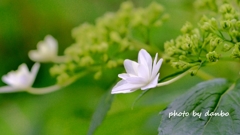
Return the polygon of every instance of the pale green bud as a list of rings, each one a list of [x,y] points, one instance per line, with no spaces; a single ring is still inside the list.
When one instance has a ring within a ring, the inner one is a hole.
[[[89,56],[85,56],[80,59],[80,63],[78,63],[80,67],[81,66],[88,66],[94,64],[94,60]]]
[[[186,22],[186,24],[181,28],[181,32],[184,33],[191,33],[191,32],[193,28],[192,24],[190,22]]]
[[[110,60],[107,62],[107,67],[109,68],[113,68],[117,67],[118,63],[116,61]]]
[[[117,62],[118,65],[122,65],[123,62],[124,64],[124,60],[122,59],[118,59]]]
[[[222,51],[226,52],[233,48],[234,45],[230,43],[225,43],[223,46]]]
[[[58,75],[64,72],[65,72],[66,68],[67,70],[66,65],[62,64],[58,65],[54,65],[54,66],[50,68],[50,74],[53,76]]]
[[[113,31],[110,33],[110,39],[115,42],[120,42],[121,41],[121,37],[120,36],[117,32]]]
[[[100,79],[102,75],[102,71],[99,71],[94,74],[94,78],[95,80],[99,80]]]
[[[235,44],[232,52],[232,57],[236,58],[240,58],[240,43],[239,42]]]
[[[187,56],[183,55],[180,55],[179,58],[181,60],[187,60],[188,59]]]
[[[217,37],[218,38],[212,38],[210,41],[210,49],[211,51],[215,50],[218,45],[221,44],[222,40],[221,39]]]
[[[211,24],[208,22],[204,22],[204,23],[201,27],[201,29],[207,32],[212,32],[213,30]]]
[[[231,28],[232,26],[231,27],[231,22],[229,21],[221,21],[221,26],[222,28],[227,30]]]
[[[103,61],[106,62],[108,60],[108,56],[105,52],[102,57]]]
[[[68,70],[73,72],[76,68],[77,68],[75,64],[71,63],[68,63],[67,66]]]
[[[240,21],[237,21],[236,24],[235,24],[238,29],[240,28]]]
[[[58,85],[59,83],[60,85],[66,83],[67,79],[68,81],[70,77],[69,76],[67,73],[61,73],[57,78]]]
[[[190,64],[184,61],[181,61],[181,60],[177,62],[172,62],[171,64],[174,68],[181,69],[186,69],[190,67]]]
[[[219,54],[217,52],[213,51],[214,52],[208,52],[210,53],[206,54],[206,57],[209,62],[215,62],[219,60]]]
[[[238,17],[236,14],[232,13],[228,13],[224,14],[224,19],[228,20],[237,19]]]
[[[133,8],[134,7],[132,2],[130,1],[125,1],[127,2],[123,2],[120,7],[120,10],[127,11],[125,12],[130,12]]]
[[[229,13],[233,13],[234,11],[233,7],[229,4],[224,4],[220,6],[219,11],[220,13],[224,14]]]

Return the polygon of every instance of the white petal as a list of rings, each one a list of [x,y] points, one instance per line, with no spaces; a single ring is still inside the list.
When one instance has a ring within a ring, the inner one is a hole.
[[[124,80],[125,80],[125,79],[130,77],[128,74],[124,73],[120,74],[119,73],[118,77]]]
[[[47,35],[44,40],[47,44],[48,46],[48,47],[52,52],[53,53],[57,55],[58,45],[58,44],[57,40],[50,35]]]
[[[126,59],[125,61],[124,59],[124,66],[127,73],[130,74],[137,75],[138,71],[138,63],[137,62]]]
[[[137,77],[129,77],[124,80],[131,84],[139,84],[140,86],[140,84],[144,85],[146,83],[146,79],[145,78]]]
[[[160,68],[162,64],[163,59],[160,59],[156,64],[157,58],[157,53],[156,56],[154,60],[153,67],[151,75],[151,79],[153,79],[159,71]]]
[[[29,58],[33,61],[42,61],[42,56],[43,55],[39,54],[39,52],[35,50],[31,50],[30,52],[29,50],[28,56],[29,54]]]
[[[21,87],[26,85],[26,82],[28,86],[28,81],[27,81],[30,74],[30,73],[26,64],[24,63],[25,64],[21,64],[16,71],[12,71],[2,77],[3,82],[4,82],[9,85],[15,87]]]
[[[30,73],[26,64],[21,64],[18,69],[19,70],[9,72],[8,74],[3,76],[2,78],[3,82],[4,82],[10,86],[18,89],[24,89],[32,86],[32,85],[34,81],[39,68],[39,63],[35,63],[33,67],[31,72]]]
[[[149,71],[147,72],[151,73],[152,67],[152,59],[150,55],[146,50],[142,49],[139,51],[138,58],[138,63],[142,65],[145,65],[148,69]]]
[[[142,89],[140,90],[144,90],[156,87],[158,83],[159,74],[157,74],[157,76],[150,82],[148,82],[150,83],[145,86],[140,88]]]
[[[141,84],[131,84],[125,81],[126,80],[122,80],[118,82],[113,88],[111,93],[113,94],[116,93],[129,93],[134,91],[135,90],[139,89],[142,85],[143,84],[139,85]]]
[[[44,41],[42,41],[38,42],[37,46],[37,50],[31,50],[28,55],[29,55],[29,58],[34,61],[43,62],[49,62],[56,58],[57,57],[58,45],[57,40],[52,37],[51,35],[47,35],[44,39]]]
[[[31,87],[36,78],[36,76],[39,70],[40,66],[40,64],[39,63],[35,63],[32,68],[31,71],[31,78],[29,79],[32,79],[28,81],[31,81],[31,85],[30,83]]]
[[[145,80],[149,80],[151,73],[149,71],[148,67],[144,66],[146,65],[139,64],[138,69],[138,73],[139,77],[141,77],[145,79]]]

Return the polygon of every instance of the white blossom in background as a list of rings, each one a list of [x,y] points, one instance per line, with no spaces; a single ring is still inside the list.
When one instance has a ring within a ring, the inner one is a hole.
[[[146,50],[142,49],[139,51],[138,58],[138,62],[126,59],[124,62],[124,66],[127,73],[119,74],[118,77],[122,79],[122,80],[117,83],[113,88],[111,93],[113,94],[122,93],[129,93],[133,92],[138,89],[145,90],[156,87],[158,83],[159,73],[158,73],[162,63],[163,59],[161,59],[158,61],[157,62],[158,56],[158,54],[157,53],[153,62],[151,55],[150,57],[150,55]]]
[[[35,63],[30,72],[26,64],[24,63],[25,64],[21,64],[16,71],[12,71],[2,77],[2,81],[9,85],[8,86],[0,87],[0,93],[5,92],[13,92],[18,91],[25,90],[32,87],[30,86],[32,86],[34,82],[39,69],[40,65],[39,63]]]
[[[29,53],[29,57],[32,61],[41,62],[51,62],[55,61],[55,60],[58,56],[57,57],[58,49],[58,44],[57,40],[52,37],[51,35],[47,35],[46,37],[45,35],[44,41],[42,41],[38,42],[37,46],[37,50],[31,50]]]

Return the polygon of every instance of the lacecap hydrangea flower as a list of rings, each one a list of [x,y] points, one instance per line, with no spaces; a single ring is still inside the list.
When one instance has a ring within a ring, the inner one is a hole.
[[[57,59],[58,48],[58,44],[57,40],[52,37],[51,35],[47,35],[44,39],[44,41],[42,41],[38,42],[37,46],[37,50],[31,50],[29,53],[29,57],[32,61],[41,62],[51,62],[55,61],[56,57]]]
[[[39,69],[40,65],[39,63],[35,63],[32,68],[31,71],[29,71],[27,66],[24,62],[24,64],[21,64],[16,71],[12,71],[2,77],[2,81],[9,85],[8,86],[2,87],[0,88],[0,92],[12,92],[24,90],[31,88],[34,82]]]
[[[138,58],[138,62],[126,59],[124,62],[124,66],[125,68],[127,73],[123,73],[118,75],[118,77],[122,79],[122,80],[117,83],[113,88],[111,93],[113,94],[124,93],[129,93],[133,92],[138,89],[145,90],[156,87],[158,83],[159,73],[158,72],[161,66],[163,59],[161,59],[157,61],[158,57],[158,55],[157,53],[153,62],[151,55],[150,57],[150,55],[146,50],[142,49],[139,51]]]

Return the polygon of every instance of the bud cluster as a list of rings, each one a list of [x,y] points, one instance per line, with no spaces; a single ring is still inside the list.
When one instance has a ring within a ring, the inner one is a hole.
[[[84,23],[77,27],[72,30],[72,35],[76,42],[70,46],[65,50],[64,54],[67,59],[65,63],[59,64],[53,66],[50,71],[52,75],[58,76],[58,83],[61,83],[65,81],[70,77],[79,72],[86,70],[94,70],[96,79],[100,78],[102,74],[102,70],[107,69],[115,68],[122,65],[124,58],[132,58],[132,52],[136,52],[143,47],[136,43],[140,42],[146,45],[149,43],[149,33],[152,28],[156,27],[160,27],[163,21],[167,20],[167,15],[163,13],[164,10],[162,6],[155,2],[151,3],[148,7],[144,8],[134,8],[133,4],[129,1],[123,3],[118,11],[114,13],[113,12],[107,13],[101,17],[96,20],[95,24]]]
[[[236,9],[233,2],[231,0],[225,1],[221,1],[205,0],[203,1],[196,1],[199,7],[203,7],[203,6],[216,13],[210,15],[208,14],[202,16],[198,24],[198,27],[194,27],[191,23],[187,22],[181,29],[182,35],[179,36],[174,40],[167,41],[164,46],[165,50],[165,59],[174,67],[180,69],[184,69],[193,66],[197,65],[201,66],[203,62],[216,62],[224,56],[231,58],[240,58],[240,27],[239,12],[240,8]],[[229,51],[231,53],[225,53]]]

